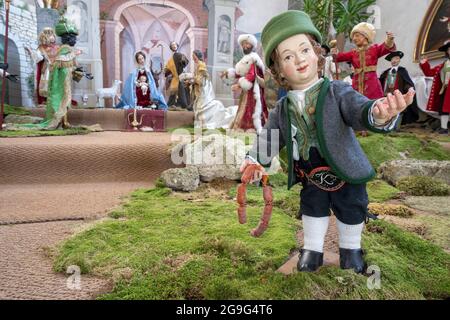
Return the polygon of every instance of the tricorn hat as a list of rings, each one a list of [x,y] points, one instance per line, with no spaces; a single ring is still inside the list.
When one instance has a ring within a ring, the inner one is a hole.
[[[391,53],[385,57],[385,60],[390,61],[392,60],[392,58],[397,56],[401,59],[403,58],[404,54],[402,51],[396,51]]]

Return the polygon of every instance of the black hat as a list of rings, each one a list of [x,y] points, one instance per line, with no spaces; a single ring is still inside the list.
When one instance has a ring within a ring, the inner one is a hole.
[[[327,51],[327,54],[329,54],[331,50],[330,51],[330,47],[325,44],[322,44],[321,47]]]
[[[401,58],[399,59],[403,58],[404,54],[404,53],[400,51],[396,51],[391,53],[385,57],[385,60],[390,61],[392,60],[392,58],[397,56]]]
[[[448,41],[444,42],[444,45],[439,48],[438,50],[444,52],[446,52],[450,46],[450,40],[446,40]]]

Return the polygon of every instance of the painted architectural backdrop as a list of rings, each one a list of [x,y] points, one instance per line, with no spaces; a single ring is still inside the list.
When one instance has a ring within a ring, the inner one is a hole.
[[[133,55],[138,50],[146,50],[155,71],[159,71],[162,63],[166,62],[170,54],[168,47],[170,41],[177,41],[181,46],[181,51],[189,56],[195,48],[206,53],[207,61],[214,78],[222,69],[230,67],[240,53],[236,40],[240,33],[253,33],[259,38],[263,27],[271,17],[289,8],[296,1],[290,0],[101,0],[60,0],[61,6],[69,4],[69,14],[80,17],[77,20],[81,32],[78,45],[88,52],[81,59],[82,63],[93,71],[97,81],[82,84],[74,90],[79,94],[87,90],[92,94],[96,88],[111,86],[114,79],[123,81],[134,66]],[[12,0],[11,13],[9,54],[12,72],[19,72],[21,76],[20,84],[9,86],[8,102],[32,107],[33,63],[25,52],[24,46],[37,47],[37,34],[45,24],[49,24],[56,17],[42,9],[43,0]],[[376,42],[383,42],[386,31],[393,31],[397,36],[396,41],[399,49],[405,53],[402,63],[410,72],[411,76],[422,76],[421,72],[414,60],[414,53],[426,13],[435,0],[414,0],[414,6],[410,5],[412,1],[408,0],[391,1],[387,0],[377,0],[375,13],[378,24]],[[218,80],[213,83],[220,98],[231,95],[230,88],[225,86]],[[4,12],[3,5],[0,9],[0,42],[4,33]],[[390,64],[382,58],[377,71],[381,73]],[[449,0],[442,0],[442,8],[448,8]],[[442,32],[446,31],[448,24],[442,23]],[[433,66],[443,60],[438,59],[431,62]]]

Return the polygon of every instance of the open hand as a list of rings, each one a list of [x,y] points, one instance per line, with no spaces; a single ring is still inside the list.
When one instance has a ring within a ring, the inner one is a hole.
[[[240,168],[240,172],[242,173],[241,181],[245,184],[254,183],[252,182],[260,181],[264,175],[267,175],[264,168],[259,164],[246,159]]]
[[[389,93],[387,97],[383,99],[378,100],[372,111],[375,121],[383,124],[388,122],[397,115],[406,109],[410,105],[413,103],[415,92],[413,88],[410,88],[406,95],[402,95],[400,91],[396,90],[393,95]]]

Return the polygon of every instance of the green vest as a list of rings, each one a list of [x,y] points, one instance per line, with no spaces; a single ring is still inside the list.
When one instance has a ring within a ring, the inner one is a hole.
[[[315,118],[319,118],[323,117],[323,108],[326,96],[330,86],[330,80],[326,79],[318,83],[318,87],[315,86],[307,92],[311,95],[305,94],[311,98],[305,99],[305,111],[307,112],[310,107],[315,108],[314,117],[315,128],[312,140],[310,135],[309,138],[309,142],[308,152],[311,145],[313,145],[313,141],[317,141],[318,149],[322,156],[323,155],[328,163],[327,153],[323,153],[324,140],[323,135],[320,130],[324,129],[317,126],[320,126],[320,121],[316,123]],[[285,134],[286,139],[286,143],[288,167],[288,189],[290,189],[299,181],[294,171],[293,147],[292,132],[292,125],[296,123],[289,111],[292,102],[288,95],[284,100],[283,107],[287,116],[287,126]],[[302,145],[297,139],[299,148],[302,148],[301,156],[305,147],[301,147]],[[317,96],[313,93],[317,90]],[[313,104],[312,101],[316,101]],[[294,99],[296,102],[297,98]],[[309,152],[308,157],[309,159]]]
[[[315,118],[315,112],[320,90],[324,81],[322,80],[317,83],[305,92],[305,107],[301,110],[300,110],[298,98],[296,94],[292,92],[289,92],[287,97],[289,114],[291,121],[291,126],[296,128],[295,140],[297,141],[299,157],[307,161],[309,160],[309,153],[311,148],[314,147],[318,149],[321,155],[322,154],[317,135],[317,130]],[[297,150],[293,150],[294,153]]]

